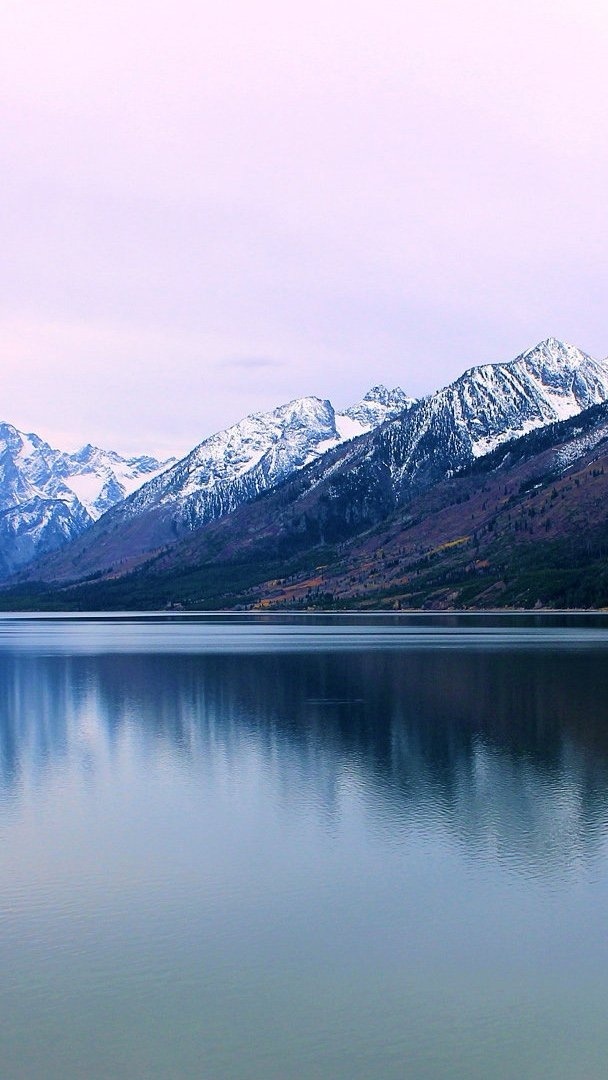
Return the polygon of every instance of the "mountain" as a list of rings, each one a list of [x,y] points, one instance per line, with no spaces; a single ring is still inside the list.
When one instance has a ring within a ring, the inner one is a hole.
[[[328,403],[315,398],[300,399],[270,413],[253,416],[202,443],[189,455],[106,514],[86,535],[30,570],[29,577],[58,582],[127,574],[143,563],[178,570],[198,565],[208,555],[210,542],[219,561],[259,550],[291,553],[345,543],[382,523],[505,442],[570,417],[608,398],[608,365],[551,338],[510,362],[471,368],[452,384],[417,402],[395,400],[382,388],[374,388],[361,404],[339,416]],[[365,432],[360,410],[379,407],[399,413]],[[226,526],[215,528],[209,523],[223,518]],[[241,509],[248,503],[255,503],[250,514]],[[276,495],[260,498],[274,487]]]
[[[397,387],[390,390],[380,383],[368,391],[360,402],[346,409],[342,415],[337,414],[337,424],[342,426],[343,430],[348,426],[345,424],[346,418],[356,422],[359,426],[359,430],[354,430],[355,435],[361,434],[401,414],[415,403],[415,399],[409,398],[401,388]]]
[[[279,483],[332,448],[363,434],[407,410],[414,403],[398,388],[390,390],[376,385],[357,405],[337,414],[329,401],[310,396],[297,399],[266,413],[252,414],[235,425],[204,440],[187,456],[154,480],[149,482],[104,520],[104,530],[119,527],[125,522],[147,517],[146,535],[153,534],[155,545],[172,539],[232,510]]]
[[[451,476],[506,441],[579,413],[593,405],[608,400],[608,366],[569,346],[550,338],[509,363],[470,368],[452,384],[411,405],[405,412],[351,443],[328,449],[315,466],[311,464],[291,491],[299,494],[291,503],[289,524],[284,523],[309,543],[341,541],[381,521],[398,507],[404,506],[437,483]]]
[[[79,535],[108,508],[132,491],[148,477],[161,469],[164,464],[151,457],[124,458],[112,451],[105,451],[89,445],[72,454],[54,449],[36,434],[22,432],[9,423],[0,423],[0,575],[6,576],[40,555],[56,549]]]
[[[508,363],[485,365],[468,370],[453,383],[416,404],[403,419],[382,430],[363,452],[362,462],[385,464],[390,471],[392,488],[398,501],[450,474],[509,439],[556,421],[568,418],[593,405],[608,399],[608,364],[595,360],[574,347],[550,338]]]
[[[413,404],[408,411],[343,450],[338,459],[328,455],[325,473],[315,480],[315,509],[308,512],[300,527],[334,538],[349,535],[357,529],[375,523],[397,506],[402,505],[510,439],[577,414],[595,404],[608,400],[608,364],[595,360],[579,350],[550,338],[509,363],[486,365],[470,369],[450,385]]]
[[[3,607],[90,609],[181,607],[205,609],[239,607],[282,610],[410,608],[446,609],[457,608],[608,606],[608,402],[588,409],[574,418],[549,425],[510,441],[393,509],[370,527],[367,522],[346,538],[334,539],[323,530],[303,527],[303,521],[321,518],[324,500],[319,479],[324,462],[316,462],[276,488],[161,551],[134,571],[66,586],[16,585],[0,599]]]
[[[74,454],[62,454],[56,470],[67,487],[71,489],[94,521],[117,503],[135,491],[145,482],[174,463],[174,457],[161,462],[148,454],[126,459],[114,451],[103,450],[88,443]]]
[[[546,604],[579,602],[575,587],[570,595],[558,592],[570,578],[601,581],[608,601],[608,402],[569,419],[546,426],[506,443],[452,475],[410,497],[406,505],[387,506],[371,520],[353,514],[352,489],[341,507],[341,519],[351,521],[350,533],[326,516],[328,500],[319,479],[320,463],[253,503],[162,552],[122,585],[164,597],[175,597],[187,605],[322,606],[335,603],[350,607],[381,606],[460,606],[483,596],[480,607],[508,601],[526,606],[540,599]],[[531,592],[521,579],[524,568],[533,574],[532,588],[546,591]],[[543,579],[547,567],[558,567],[557,582]],[[508,593],[503,578],[510,581]]]
[[[66,553],[66,565],[71,566],[70,573],[84,575],[112,565],[127,567],[136,559],[190,532],[252,500],[334,448],[346,443],[411,408],[413,401],[400,389],[374,386],[359,403],[342,413],[336,412],[329,401],[310,396],[297,399],[266,413],[252,414],[233,426],[206,439],[185,457],[142,486],[124,501],[117,504]]]

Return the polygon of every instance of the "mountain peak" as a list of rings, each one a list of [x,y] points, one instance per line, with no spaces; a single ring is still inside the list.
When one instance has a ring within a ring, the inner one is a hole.
[[[555,364],[567,364],[571,366],[579,366],[583,363],[593,362],[593,358],[572,344],[562,341],[554,337],[549,337],[523,353],[517,358],[517,361],[541,358],[543,361]]]
[[[570,390],[573,380],[598,382],[598,392],[593,401],[583,403],[579,401],[579,408],[585,408],[589,404],[604,400],[603,394],[606,377],[606,363],[595,359],[577,347],[554,337],[548,337],[520,354],[514,359],[506,362],[502,361],[477,365],[468,369],[440,393],[450,390],[455,387],[473,382],[486,384],[490,387],[505,374],[511,378],[524,379],[531,377],[552,388],[561,383]]]
[[[359,402],[344,411],[345,416],[361,425],[361,431],[370,429],[388,420],[394,419],[401,413],[413,405],[416,400],[408,397],[400,387],[389,389],[382,384],[377,384],[370,389]]]
[[[549,336],[537,344],[534,348],[528,351],[533,351],[544,348],[555,349],[571,349],[576,347],[553,336]]]
[[[312,395],[308,395],[291,401],[273,410],[272,416],[293,419],[297,417],[313,423],[326,421],[329,416],[333,423],[333,407],[329,401]],[[267,414],[261,414],[263,418]]]
[[[366,402],[375,402],[387,406],[392,406],[403,402],[403,408],[413,399],[408,398],[404,391],[400,387],[396,387],[389,389],[383,384],[378,384],[369,389],[362,400]]]

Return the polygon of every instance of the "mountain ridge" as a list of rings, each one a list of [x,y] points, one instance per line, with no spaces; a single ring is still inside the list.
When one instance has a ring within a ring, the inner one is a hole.
[[[409,399],[401,389],[375,385],[354,405],[338,413],[329,400],[311,396],[299,398],[264,413],[255,413],[205,439],[179,461],[161,464],[149,458],[126,459],[88,444],[73,455],[60,455],[41,440],[29,440],[35,468],[17,470],[18,454],[5,462],[5,482],[13,491],[25,534],[20,540],[20,561],[32,560],[21,576],[59,582],[128,573],[190,534],[194,536],[215,520],[225,518],[301,473],[295,525],[311,545],[321,538],[333,544],[375,525],[443,481],[461,473],[505,443],[578,414],[608,398],[608,365],[555,338],[548,338],[509,362],[471,367],[451,383],[421,399]],[[50,469],[53,483],[44,492],[54,503],[36,503],[26,484]],[[47,529],[47,554],[35,559],[31,536]],[[85,487],[97,476],[96,505]],[[81,515],[68,521],[66,505]],[[147,481],[146,470],[160,466]],[[129,495],[125,480],[136,488]],[[99,491],[99,476],[107,478]]]
[[[90,567],[87,552],[95,548],[102,563],[108,565],[117,561],[127,566],[134,557],[143,556],[165,543],[169,543],[248,502],[337,446],[344,445],[412,406],[413,402],[399,387],[389,390],[382,385],[373,387],[354,407],[337,413],[330,401],[312,396],[296,399],[265,413],[254,413],[228,428],[206,438],[184,457],[140,487],[86,530],[71,555],[86,572],[94,572],[99,566]]]
[[[137,607],[240,608],[286,610],[410,608],[564,607],[608,604],[608,403],[602,403],[575,417],[521,436],[375,519],[359,522],[349,535],[319,526],[323,517],[314,501],[324,497],[315,482],[321,463],[315,463],[260,498],[157,552],[130,574],[117,570],[78,584],[22,584],[0,598],[2,605],[95,608]]]
[[[449,479],[504,442],[573,415],[608,398],[608,366],[569,345],[550,338],[507,363],[470,368],[451,384],[418,401],[407,400],[406,408],[352,439],[345,439],[338,425],[363,403],[402,405],[404,391],[374,387],[358,406],[337,415],[328,401],[317,398],[298,399],[267,414],[255,414],[202,442],[191,453],[116,506],[78,540],[30,569],[27,576],[62,582],[107,574],[121,576],[190,533],[195,535],[211,521],[233,515],[242,504],[251,502],[301,472],[297,529],[313,543],[316,535],[334,543],[378,522],[445,479]]]

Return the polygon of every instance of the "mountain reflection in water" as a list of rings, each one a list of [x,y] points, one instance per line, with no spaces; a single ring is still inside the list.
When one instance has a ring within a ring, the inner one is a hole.
[[[149,757],[167,755],[201,779],[219,758],[236,779],[244,756],[255,754],[258,766],[292,798],[305,787],[329,827],[338,812],[346,778],[362,790],[367,811],[380,826],[398,831],[413,823],[447,828],[466,850],[491,853],[516,869],[542,875],[594,856],[608,811],[608,670],[602,649],[518,650],[472,646],[455,650],[377,649],[332,652],[331,633],[323,640],[323,649],[277,653],[128,651],[93,655],[5,649],[0,654],[0,805],[17,804],[29,789],[44,787],[48,775],[63,767],[91,772],[107,766],[126,739],[135,739]]]
[[[0,619],[0,1013],[3,1022],[1,1080],[133,1080],[236,1080],[520,1080],[603,1080],[607,1055],[608,943],[605,928],[608,888],[608,635],[603,618],[544,619],[429,618],[337,619],[94,617]]]

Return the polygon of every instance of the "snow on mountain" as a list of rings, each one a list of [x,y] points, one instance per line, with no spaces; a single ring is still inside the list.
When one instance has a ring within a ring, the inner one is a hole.
[[[297,399],[268,412],[252,414],[236,424],[205,439],[186,456],[146,482],[123,501],[117,502],[70,552],[69,559],[78,555],[78,573],[86,573],[89,561],[94,573],[100,560],[106,566],[158,548],[251,500],[324,455],[327,451],[366,433],[403,412],[413,403],[398,387],[390,390],[378,385],[352,408],[337,413],[329,401],[311,396]],[[85,480],[79,472],[76,476],[66,474],[65,482],[84,500],[96,492],[85,487]]]
[[[143,483],[174,463],[174,458],[161,462],[147,455],[127,459],[113,451],[107,451],[88,444],[73,454],[64,454],[58,471],[67,487],[73,492],[92,518],[96,520],[112,506],[134,492]]]
[[[269,412],[252,414],[231,427],[206,439],[184,458],[156,479],[147,483],[113,514],[113,519],[136,517],[143,512],[160,508],[170,508],[172,534],[189,530],[227,512],[271,487],[341,443],[363,434],[400,413],[412,403],[399,388],[389,391],[382,387],[374,387],[357,405],[338,414],[329,401],[310,396],[294,400]]]
[[[597,361],[574,346],[549,338],[508,364],[484,366],[465,374],[470,376],[469,408],[479,409],[481,414],[472,426],[473,453],[481,456],[506,439],[522,434],[544,424],[567,419],[581,411],[608,398],[608,364],[604,361]],[[510,426],[506,429],[496,430],[505,415]]]
[[[408,397],[401,388],[397,387],[389,390],[381,384],[370,389],[359,403],[345,410],[344,416],[361,425],[362,430],[369,430],[390,419],[394,418],[409,408],[415,403],[415,399]]]
[[[608,364],[595,360],[573,347],[550,338],[509,363],[473,367],[448,386],[411,405],[405,412],[320,461],[306,484],[302,484],[301,509],[292,511],[303,533],[335,539],[380,522],[388,514],[504,442],[571,416],[608,399]]]
[[[38,555],[55,549],[79,535],[107,509],[164,466],[150,457],[126,459],[115,453],[88,446],[72,455],[55,449],[34,433],[23,433],[9,423],[0,423],[0,574],[6,575]]]
[[[393,508],[467,465],[505,441],[576,414],[594,404],[608,400],[608,365],[551,337],[510,362],[473,367],[448,386],[416,402],[406,397],[402,390],[376,386],[357,404],[337,414],[330,402],[316,397],[303,397],[266,413],[256,413],[202,441],[191,453],[153,477],[113,507],[45,571],[66,578],[82,577],[109,568],[123,568],[265,493],[315,462],[308,489],[319,489],[318,511],[323,517],[323,529],[332,520],[335,536],[342,534],[341,514],[349,530],[379,519]],[[86,467],[63,473],[62,483],[94,510],[101,511],[101,492],[85,487]],[[304,514],[301,527],[308,529],[310,523]]]
[[[485,365],[470,369],[450,385],[415,404],[404,416],[378,432],[377,440],[385,440],[385,450],[396,487],[426,485],[489,452],[501,443],[550,423],[568,418],[593,405],[608,399],[608,364],[597,361],[574,347],[550,338],[508,363]]]

